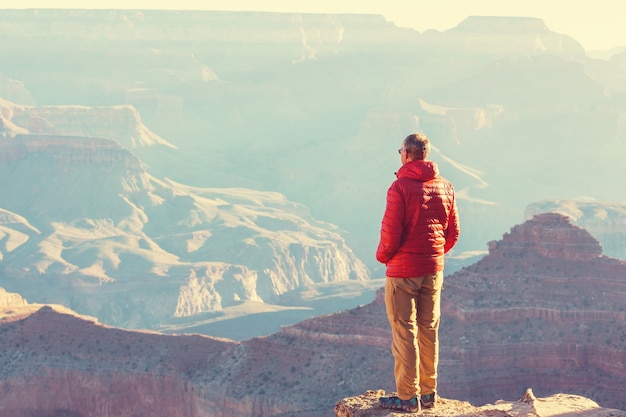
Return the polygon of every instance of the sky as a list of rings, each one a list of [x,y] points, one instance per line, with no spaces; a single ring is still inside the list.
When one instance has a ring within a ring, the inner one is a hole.
[[[355,13],[380,14],[399,26],[410,27],[421,32],[429,29],[444,30],[454,27],[468,16],[520,16],[542,18],[550,30],[572,36],[588,51],[600,51],[626,45],[626,24],[624,24],[624,0],[470,0],[434,0],[429,1],[417,0],[178,0],[174,1],[162,0],[0,0],[0,9],[25,8],[155,9],[240,10],[315,13]]]

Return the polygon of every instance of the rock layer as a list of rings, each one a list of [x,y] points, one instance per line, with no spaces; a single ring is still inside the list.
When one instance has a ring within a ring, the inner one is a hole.
[[[46,307],[21,304],[5,308],[0,319],[0,367],[2,404],[19,416],[60,410],[88,417],[100,415],[104,407],[110,407],[119,416],[158,415],[157,408],[170,409],[173,416],[209,416],[250,417],[296,415],[311,417],[326,416],[337,402],[376,387],[390,393],[395,388],[392,374],[391,337],[385,313],[382,289],[373,302],[354,309],[309,319],[266,337],[253,338],[240,343],[198,336],[170,336],[110,328],[59,307]],[[544,398],[564,399],[584,396],[604,407],[626,409],[623,387],[626,383],[625,317],[626,263],[597,255],[595,240],[561,216],[542,215],[512,229],[482,261],[446,277],[442,311],[441,346],[438,392],[458,415],[482,415],[474,407],[500,399],[515,400],[530,386],[539,398],[534,405],[540,417]],[[563,247],[551,253],[545,243],[560,241]]]
[[[546,200],[529,205],[526,209],[525,216],[529,219],[538,214],[547,212],[558,213],[568,217],[573,224],[583,228],[593,235],[602,244],[602,254],[611,257],[626,260],[626,203],[614,202],[603,202],[588,198],[583,199],[559,200]]]
[[[136,155],[113,139],[59,134],[20,134],[0,138],[0,269],[0,285],[35,302],[63,304],[81,313],[96,316],[103,322],[127,328],[157,328],[171,319],[218,312],[244,301],[276,303],[281,295],[313,284],[368,279],[369,271],[346,244],[334,226],[312,219],[306,207],[289,201],[281,194],[239,188],[233,189],[199,188],[158,179],[148,173]]]
[[[585,230],[572,224],[562,215],[548,213],[539,215],[514,228],[499,241],[490,243],[488,257],[446,278],[443,307],[442,343],[447,346],[442,361],[442,374],[455,375],[455,379],[444,384],[455,398],[463,398],[485,403],[495,396],[512,398],[522,383],[531,386],[541,393],[570,392],[586,396],[606,406],[625,408],[626,404],[620,386],[626,377],[626,325],[626,262],[602,256],[599,243]]]

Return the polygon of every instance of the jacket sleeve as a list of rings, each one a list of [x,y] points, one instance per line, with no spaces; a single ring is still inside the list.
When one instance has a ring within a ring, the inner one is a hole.
[[[458,212],[455,199],[453,194],[452,205],[448,218],[448,226],[446,230],[445,238],[444,253],[446,253],[450,251],[458,241],[460,234],[460,228]]]
[[[403,230],[403,224],[405,215],[405,211],[403,198],[399,191],[397,180],[392,184],[387,193],[386,207],[382,222],[380,234],[380,241],[376,253],[376,259],[380,262],[386,264],[395,254],[402,242]]]

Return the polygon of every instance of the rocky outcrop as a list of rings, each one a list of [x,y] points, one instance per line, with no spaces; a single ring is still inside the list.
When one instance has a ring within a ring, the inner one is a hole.
[[[626,262],[602,256],[599,243],[584,229],[572,225],[566,217],[551,212],[533,217],[522,225],[516,226],[499,241],[490,243],[490,254],[475,264],[447,277],[443,313],[447,319],[443,327],[448,346],[443,372],[458,376],[451,391],[456,398],[466,398],[479,402],[489,401],[487,391],[511,397],[521,380],[542,392],[554,393],[557,388],[562,392],[573,392],[590,397],[603,405],[624,408],[621,391],[615,388],[615,378],[626,378],[626,368],[614,364],[625,363],[624,342],[626,338],[624,295],[626,291]],[[502,369],[508,364],[515,367],[516,378]],[[488,372],[489,380],[482,380]]]
[[[622,416],[626,415],[626,411],[599,407],[597,403],[580,396],[564,394],[555,394],[545,398],[537,398],[530,387],[518,401],[510,401],[498,400],[493,404],[476,407],[468,403],[450,399],[440,398],[435,408],[421,410],[420,415],[429,416],[488,417],[507,417],[511,416],[528,417],[548,417],[574,414],[578,416],[595,417]],[[381,409],[378,405],[378,398],[388,394],[382,391],[369,391],[362,395],[345,399],[338,402],[335,407],[335,417],[388,417],[395,414],[388,410]]]
[[[601,244],[603,254],[610,257],[626,260],[626,204],[618,202],[605,202],[587,198],[585,199],[559,200],[545,200],[531,204],[526,208],[525,217],[529,219],[538,214],[547,212],[558,213],[569,218],[572,223],[583,228],[595,237]]]
[[[15,293],[11,293],[7,292],[4,288],[0,288],[0,308],[4,308],[10,306],[14,306],[19,307],[24,306],[28,304],[26,300],[20,295]]]
[[[430,416],[465,417],[478,417],[482,416],[503,417],[515,416],[526,417],[548,417],[573,414],[578,416],[595,417],[622,416],[626,415],[626,411],[604,408],[589,399],[577,395],[555,394],[545,398],[537,398],[530,387],[518,401],[510,401],[498,400],[493,404],[488,404],[481,407],[475,407],[467,402],[440,398],[435,408],[421,410],[419,415]],[[388,394],[382,391],[369,391],[362,395],[341,400],[335,406],[335,417],[388,417],[397,415],[389,410],[381,409],[378,405],[378,398]]]
[[[510,258],[536,255],[563,260],[583,261],[596,259],[601,255],[602,249],[598,241],[582,228],[572,227],[568,219],[557,213],[545,213],[534,217],[522,226],[517,226],[511,229],[511,232],[504,235],[502,240],[489,242],[489,253],[498,257],[505,257]]]

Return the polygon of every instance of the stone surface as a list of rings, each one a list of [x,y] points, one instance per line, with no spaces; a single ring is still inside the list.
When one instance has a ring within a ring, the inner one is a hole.
[[[368,391],[363,395],[347,398],[340,401],[335,405],[335,417],[397,417],[414,415],[440,417],[554,417],[559,416],[578,417],[621,417],[626,416],[626,411],[599,407],[595,402],[581,396],[565,394],[555,394],[545,398],[536,398],[530,387],[518,401],[507,401],[499,400],[494,403],[478,407],[473,406],[469,403],[445,398],[440,398],[435,408],[429,409],[424,409],[419,413],[402,413],[381,409],[378,405],[378,398],[387,394],[384,390]]]

